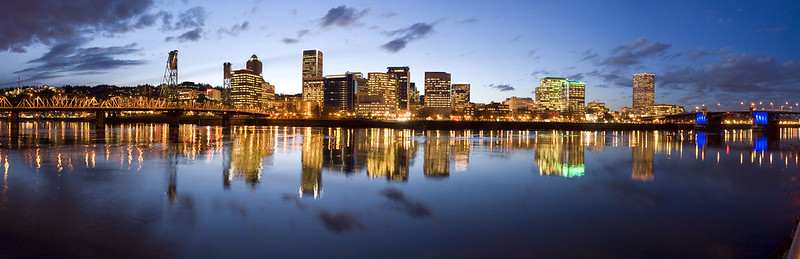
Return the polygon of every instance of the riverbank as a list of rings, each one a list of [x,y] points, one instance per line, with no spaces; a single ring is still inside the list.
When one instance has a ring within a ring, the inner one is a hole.
[[[445,121],[427,120],[391,121],[360,119],[341,119],[337,120],[323,119],[265,119],[236,117],[231,119],[231,125],[276,126],[307,127],[373,128],[414,129],[451,130],[467,129],[476,130],[597,130],[605,131],[612,130],[694,130],[693,124],[603,123],[538,122],[488,121]],[[148,123],[169,123],[169,117],[161,114],[119,117],[106,117],[105,124]],[[193,124],[203,126],[222,126],[223,122],[221,117],[209,116],[180,116],[177,121],[182,124]],[[61,119],[49,118],[43,118],[36,121],[57,121],[90,122],[92,118]],[[723,125],[723,129],[750,129],[750,125]],[[798,127],[795,125],[782,125],[782,127]],[[34,119],[22,119],[22,121],[31,121]]]

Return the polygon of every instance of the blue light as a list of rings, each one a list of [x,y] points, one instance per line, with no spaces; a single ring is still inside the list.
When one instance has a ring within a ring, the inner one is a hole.
[[[707,142],[706,138],[707,139],[706,133],[696,133],[696,143],[697,147],[701,149],[705,148]]]
[[[758,152],[767,150],[768,143],[768,139],[765,137],[757,137],[759,138],[755,138],[753,144],[753,150]]]
[[[696,124],[701,125],[705,125],[707,123],[706,116],[701,112],[696,114]]]
[[[751,114],[753,114],[754,120],[754,125],[768,125],[768,113],[763,111],[755,111]]]

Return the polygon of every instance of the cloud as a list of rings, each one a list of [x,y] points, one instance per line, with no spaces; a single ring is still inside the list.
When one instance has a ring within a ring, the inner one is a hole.
[[[582,73],[575,73],[577,74],[569,75],[565,78],[568,78],[570,80],[580,81],[584,79],[584,74]]]
[[[493,88],[498,90],[502,92],[515,90],[516,89],[512,86],[508,84],[497,84],[499,85],[492,84],[488,84],[490,85],[486,85],[486,87]]]
[[[299,42],[301,38],[310,32],[310,30],[306,29],[302,30],[297,31],[297,35],[295,38],[291,38],[287,37],[282,39],[281,41],[286,44],[294,44]]]
[[[710,56],[727,53],[731,51],[731,48],[725,47],[726,48],[716,49],[710,48],[712,49],[705,49],[707,48],[701,46],[697,48],[690,51],[689,50],[689,55],[690,59],[694,60],[699,59],[703,57]]]
[[[225,28],[225,27],[221,28],[217,31],[218,35],[222,36],[220,35],[226,34],[232,36],[237,36],[243,31],[247,30],[249,27],[249,21],[245,21],[240,24],[235,24],[229,28]]]
[[[361,24],[357,21],[361,18],[365,16],[369,13],[369,9],[364,9],[360,11],[354,8],[343,5],[330,9],[320,20],[320,26],[324,28],[332,26],[348,27],[360,25]]]
[[[454,24],[466,25],[471,24],[477,24],[478,22],[478,20],[474,18],[469,18],[471,19],[467,19],[459,21],[455,21]]]
[[[431,216],[432,210],[427,206],[421,202],[411,201],[406,198],[403,192],[398,189],[390,187],[380,191],[380,194],[399,206],[402,211],[413,217],[418,217],[418,218]]]
[[[202,28],[196,28],[196,29],[189,31],[186,32],[176,37],[171,37],[173,36],[167,37],[166,36],[165,41],[169,42],[170,41],[177,40],[178,42],[193,41],[197,41],[202,38],[202,34],[203,30]]]
[[[628,67],[632,65],[640,64],[644,59],[663,54],[671,47],[671,44],[666,44],[655,41],[649,41],[643,37],[633,42],[618,46],[611,50],[610,55],[601,61],[602,65],[613,67]]]
[[[392,18],[397,16],[397,13],[389,11],[390,12],[386,12],[379,15],[377,17],[381,19],[387,19]]]
[[[793,61],[781,62],[772,57],[754,54],[741,54],[735,53],[725,55],[717,60],[701,66],[687,65],[670,69],[658,78],[661,86],[672,89],[689,90],[705,92],[718,91],[745,94],[749,93],[778,94],[800,94],[800,61]]]
[[[518,35],[510,39],[511,42],[515,42],[522,38],[524,36],[522,35]]]
[[[26,62],[29,64],[38,64],[36,66],[13,72],[16,74],[22,74],[33,80],[60,77],[69,74],[93,74],[122,67],[137,65],[146,63],[142,60],[117,59],[116,56],[128,55],[139,53],[142,49],[136,48],[138,44],[134,43],[123,46],[80,48],[90,41],[86,38],[75,38],[77,39],[68,40],[57,43],[46,53],[40,57]]]
[[[357,228],[358,229],[365,230],[366,228],[363,223],[360,222],[360,216],[352,212],[347,211],[343,211],[338,213],[332,213],[325,210],[321,210],[317,215],[318,219],[322,221],[323,225],[329,230],[340,234],[346,232],[350,231]]]
[[[530,75],[534,77],[535,78],[540,78],[548,76],[554,73],[551,72],[551,71],[543,69],[538,69],[540,70],[533,71]]]
[[[178,42],[193,41],[197,41],[201,39],[204,25],[208,14],[203,7],[194,7],[180,13],[178,16],[178,21],[174,23],[172,21],[172,14],[161,12],[156,15],[161,15],[162,21],[162,31],[174,31],[190,29],[189,31],[186,31],[180,35],[176,36],[169,36],[165,38],[166,42],[177,40]],[[246,27],[249,23],[245,22]]]
[[[581,61],[591,61],[596,60],[599,58],[599,54],[596,53],[592,50],[587,50],[582,53]]]
[[[39,0],[37,1],[5,1],[0,11],[0,51],[25,52],[27,47],[33,44],[49,44],[79,37],[85,34],[95,33],[101,35],[121,33],[151,25],[153,21],[141,18],[153,5],[153,0],[97,0],[75,1],[47,0]]]
[[[405,48],[409,42],[424,38],[434,31],[433,28],[434,24],[422,23],[415,23],[409,27],[396,30],[387,33],[387,34],[396,38],[380,47],[389,52],[395,53]]]
[[[528,53],[528,58],[533,58],[531,59],[537,60],[541,58],[541,56],[539,55],[537,55],[537,50],[533,49],[535,50],[530,50]]]

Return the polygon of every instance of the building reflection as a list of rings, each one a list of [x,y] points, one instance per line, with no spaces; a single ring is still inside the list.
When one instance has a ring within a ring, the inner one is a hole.
[[[426,132],[425,137],[426,137],[423,144],[424,154],[424,168],[423,172],[426,177],[443,178],[449,177],[450,159],[450,153],[451,149],[450,142],[450,135],[448,131],[441,131],[437,130],[435,131],[430,131]]]
[[[584,156],[583,135],[578,132],[556,132],[554,131],[542,134],[537,134],[534,139],[534,160],[539,169],[539,175],[556,176],[560,176],[570,178],[583,176],[585,172]]]
[[[632,168],[631,179],[638,181],[654,181],[654,156],[656,143],[655,139],[657,135],[650,132],[645,132],[637,131],[632,133],[631,138]]]
[[[467,172],[474,153],[498,158],[509,158],[517,151],[532,152],[539,176],[579,177],[585,175],[585,152],[605,152],[620,148],[630,148],[632,162],[630,178],[635,181],[655,181],[655,156],[670,159],[695,159],[701,162],[724,163],[726,159],[759,166],[797,166],[799,162],[800,130],[794,128],[782,129],[777,136],[763,136],[748,130],[733,129],[717,134],[708,134],[692,131],[648,132],[626,131],[589,132],[567,131],[510,131],[430,130],[426,131],[390,129],[307,128],[238,126],[229,128],[180,125],[177,137],[171,141],[167,126],[162,124],[130,124],[106,127],[100,135],[90,123],[35,121],[21,123],[19,134],[12,135],[7,124],[0,124],[0,162],[5,177],[14,166],[26,166],[37,172],[71,173],[77,168],[111,168],[130,171],[154,170],[145,161],[160,161],[155,169],[165,173],[166,195],[172,200],[178,200],[181,166],[198,161],[221,161],[223,185],[226,189],[239,180],[251,188],[256,187],[276,154],[301,152],[300,196],[320,197],[323,174],[339,174],[407,183],[417,169],[425,179],[448,178],[452,172]],[[414,165],[419,149],[423,152],[421,168]],[[7,159],[10,149],[21,159]]]

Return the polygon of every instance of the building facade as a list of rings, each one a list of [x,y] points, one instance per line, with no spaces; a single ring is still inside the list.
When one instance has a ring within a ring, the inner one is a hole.
[[[265,83],[262,77],[249,69],[241,69],[233,72],[231,79],[231,100],[233,105],[238,107],[253,106],[259,105],[261,101],[261,96],[263,93],[262,85]]]
[[[449,114],[451,107],[451,74],[444,72],[425,72],[425,108],[432,108],[435,112],[443,114]]]
[[[562,87],[566,82],[568,80],[566,78],[556,77],[546,77],[540,79],[540,86],[535,89],[535,93],[536,105],[538,110],[549,111],[560,111],[562,107],[561,103]]]
[[[260,75],[262,74],[262,63],[254,53],[246,63],[246,68],[254,72],[255,74]]]
[[[391,105],[396,110],[400,107],[399,103],[398,84],[398,79],[395,74],[385,73],[368,73],[367,89],[366,93],[369,95],[373,95],[382,96],[386,104]]]
[[[562,107],[561,114],[569,118],[575,119],[579,119],[584,117],[586,113],[585,102],[585,83],[578,81],[571,81],[567,80],[562,86],[561,103]]]
[[[317,50],[304,50],[302,58],[302,92],[303,100],[315,103],[321,108],[324,100],[324,89],[323,64],[323,55],[321,51]]]
[[[355,79],[360,77],[360,74],[347,73],[343,75],[336,75],[326,76],[324,80],[324,108],[333,111],[350,111],[354,110],[355,100],[355,88],[357,87],[357,83]]]
[[[404,67],[387,67],[387,74],[394,74],[397,79],[398,85],[397,89],[398,109],[403,110],[409,110],[409,107],[411,107],[411,97],[413,97],[410,79],[410,68],[406,66]]]
[[[302,60],[302,70],[303,68],[302,76],[303,78],[318,77],[323,77],[323,53],[318,50],[304,50]]]
[[[451,107],[454,111],[458,112],[463,113],[470,102],[470,84],[466,83],[458,83],[452,84],[451,101]]]
[[[654,104],[654,85],[655,75],[648,73],[640,73],[638,74],[633,74],[633,98],[632,107],[639,112],[644,112],[650,106]]]

